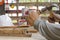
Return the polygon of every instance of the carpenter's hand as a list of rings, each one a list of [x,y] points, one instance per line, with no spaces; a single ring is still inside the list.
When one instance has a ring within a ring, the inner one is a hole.
[[[34,22],[39,16],[38,12],[30,12],[28,17],[27,18],[28,23],[32,26],[34,25]]]
[[[48,17],[48,21],[51,23],[55,23],[55,18],[53,14],[55,13],[51,12],[50,16]]]
[[[52,17],[53,18],[49,17],[48,16],[48,21],[51,23],[55,23],[55,19]]]

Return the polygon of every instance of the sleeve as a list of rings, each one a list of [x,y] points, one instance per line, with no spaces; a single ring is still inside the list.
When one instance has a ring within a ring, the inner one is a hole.
[[[38,30],[42,36],[43,36],[49,40],[60,40],[60,24],[47,23],[46,21],[42,20],[40,19],[42,18],[38,18],[34,23],[34,28]]]
[[[39,29],[39,25],[41,21],[42,21],[40,17],[36,20],[35,20],[34,24],[34,28],[38,30],[39,30],[38,27]]]

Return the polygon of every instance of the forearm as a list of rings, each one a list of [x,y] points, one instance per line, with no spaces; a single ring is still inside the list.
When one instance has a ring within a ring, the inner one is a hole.
[[[60,34],[60,30],[59,32],[60,28],[59,30],[60,26],[60,23],[59,25],[51,23],[48,23],[43,20],[39,19],[38,18],[35,22],[35,24],[34,28],[38,30],[40,34],[41,34],[46,38],[49,40],[58,40],[56,39],[60,40],[60,35],[59,37]]]
[[[36,20],[35,20],[34,24],[34,28],[38,30],[39,30],[38,27],[39,29],[39,24],[41,21],[40,17]]]

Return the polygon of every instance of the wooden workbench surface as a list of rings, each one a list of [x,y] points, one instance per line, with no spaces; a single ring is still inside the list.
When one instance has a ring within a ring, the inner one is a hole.
[[[38,31],[36,30],[35,29],[28,26],[27,27],[23,26],[8,26],[10,27],[7,26],[5,27],[0,27],[0,36],[5,36],[3,35],[8,36],[13,36],[26,37],[31,37],[32,34],[30,33],[36,33]]]

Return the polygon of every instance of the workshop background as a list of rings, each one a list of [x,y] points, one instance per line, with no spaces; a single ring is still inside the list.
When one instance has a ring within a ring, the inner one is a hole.
[[[3,10],[2,13],[9,16],[12,20],[13,24],[17,26],[18,27],[12,27],[14,26],[8,27],[0,27],[0,33],[1,37],[0,35],[0,40],[46,40],[46,38],[45,38],[41,35],[40,34],[35,28],[34,30],[34,27],[29,25],[29,24],[25,18],[26,18],[28,14],[28,10],[31,10],[29,11],[33,10],[36,11],[34,10],[39,10],[39,11],[46,7],[47,6],[49,6],[53,4],[57,4],[58,5],[58,9],[57,7],[53,7],[52,10],[53,11],[59,14],[60,14],[60,0],[4,0],[4,5],[2,7],[4,8],[4,12]],[[40,14],[43,19],[47,19],[47,18],[49,15],[48,11],[47,13],[44,13]],[[1,7],[1,9],[2,9],[2,8]],[[56,21],[56,23],[57,23],[57,22]]]

